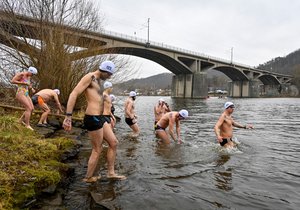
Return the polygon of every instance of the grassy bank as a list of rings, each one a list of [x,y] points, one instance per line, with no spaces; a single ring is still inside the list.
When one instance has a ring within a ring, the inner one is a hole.
[[[41,190],[51,185],[59,183],[61,179],[61,175],[66,171],[67,167],[66,165],[60,162],[60,157],[66,149],[73,147],[73,141],[65,138],[45,139],[43,137],[19,124],[18,120],[15,116],[6,114],[0,111],[0,209],[9,209],[18,208],[31,199],[39,194]]]

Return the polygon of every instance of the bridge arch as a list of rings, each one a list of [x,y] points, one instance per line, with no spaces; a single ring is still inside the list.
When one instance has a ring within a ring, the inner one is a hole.
[[[265,85],[280,85],[280,81],[275,77],[271,75],[261,75],[261,76],[257,78]]]
[[[230,66],[219,66],[217,67],[211,68],[212,70],[216,70],[223,73],[233,81],[245,81],[250,79],[242,72],[238,69]]]

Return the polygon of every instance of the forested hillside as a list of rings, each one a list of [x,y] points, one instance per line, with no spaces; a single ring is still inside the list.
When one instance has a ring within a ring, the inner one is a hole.
[[[258,66],[259,69],[262,69],[278,73],[287,74],[294,76],[294,79],[292,80],[292,84],[296,85],[299,90],[300,90],[300,48],[284,57],[278,57]]]

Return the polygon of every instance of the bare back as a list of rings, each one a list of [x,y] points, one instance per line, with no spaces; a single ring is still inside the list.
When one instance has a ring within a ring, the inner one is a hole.
[[[133,118],[135,114],[134,109],[134,104],[133,100],[129,97],[128,97],[125,102],[125,117],[128,118]]]
[[[40,91],[35,94],[38,95],[42,97],[45,102],[47,102],[51,100],[56,98],[57,95],[56,92],[51,89],[44,89]]]
[[[178,120],[176,120],[176,116],[177,112],[176,112],[172,111],[174,112],[169,112],[163,115],[160,120],[159,120],[157,124],[161,127],[163,128],[167,128],[170,124],[174,125],[175,122],[176,124]]]

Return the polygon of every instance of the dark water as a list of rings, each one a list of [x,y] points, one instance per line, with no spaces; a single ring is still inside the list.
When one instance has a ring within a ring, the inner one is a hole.
[[[138,209],[233,209],[300,209],[300,99],[279,98],[273,99],[231,99],[237,105],[233,115],[235,120],[243,124],[250,123],[255,126],[255,130],[234,129],[235,137],[240,143],[236,150],[224,150],[216,142],[213,127],[223,109],[224,99],[192,100],[176,100],[169,98],[165,98],[174,111],[183,108],[189,110],[190,118],[182,123],[181,129],[182,137],[185,143],[181,145],[174,144],[168,147],[157,146],[153,132],[153,107],[159,97],[138,97],[136,104],[137,113],[139,117],[139,125],[142,131],[140,136],[135,140],[128,137],[129,129],[123,120],[117,126],[116,133],[120,142],[118,150],[116,165],[117,172],[125,175],[129,178],[124,181],[110,181],[104,178],[95,184],[85,184],[80,181],[84,176],[86,171],[86,165],[90,152],[90,143],[86,140],[76,167],[76,176],[73,184],[69,188],[68,193],[63,202],[67,209],[103,209],[92,200],[111,209],[133,210]],[[98,165],[100,172],[104,177],[107,171],[104,155]],[[122,116],[123,102],[119,97],[117,108],[117,115]]]

